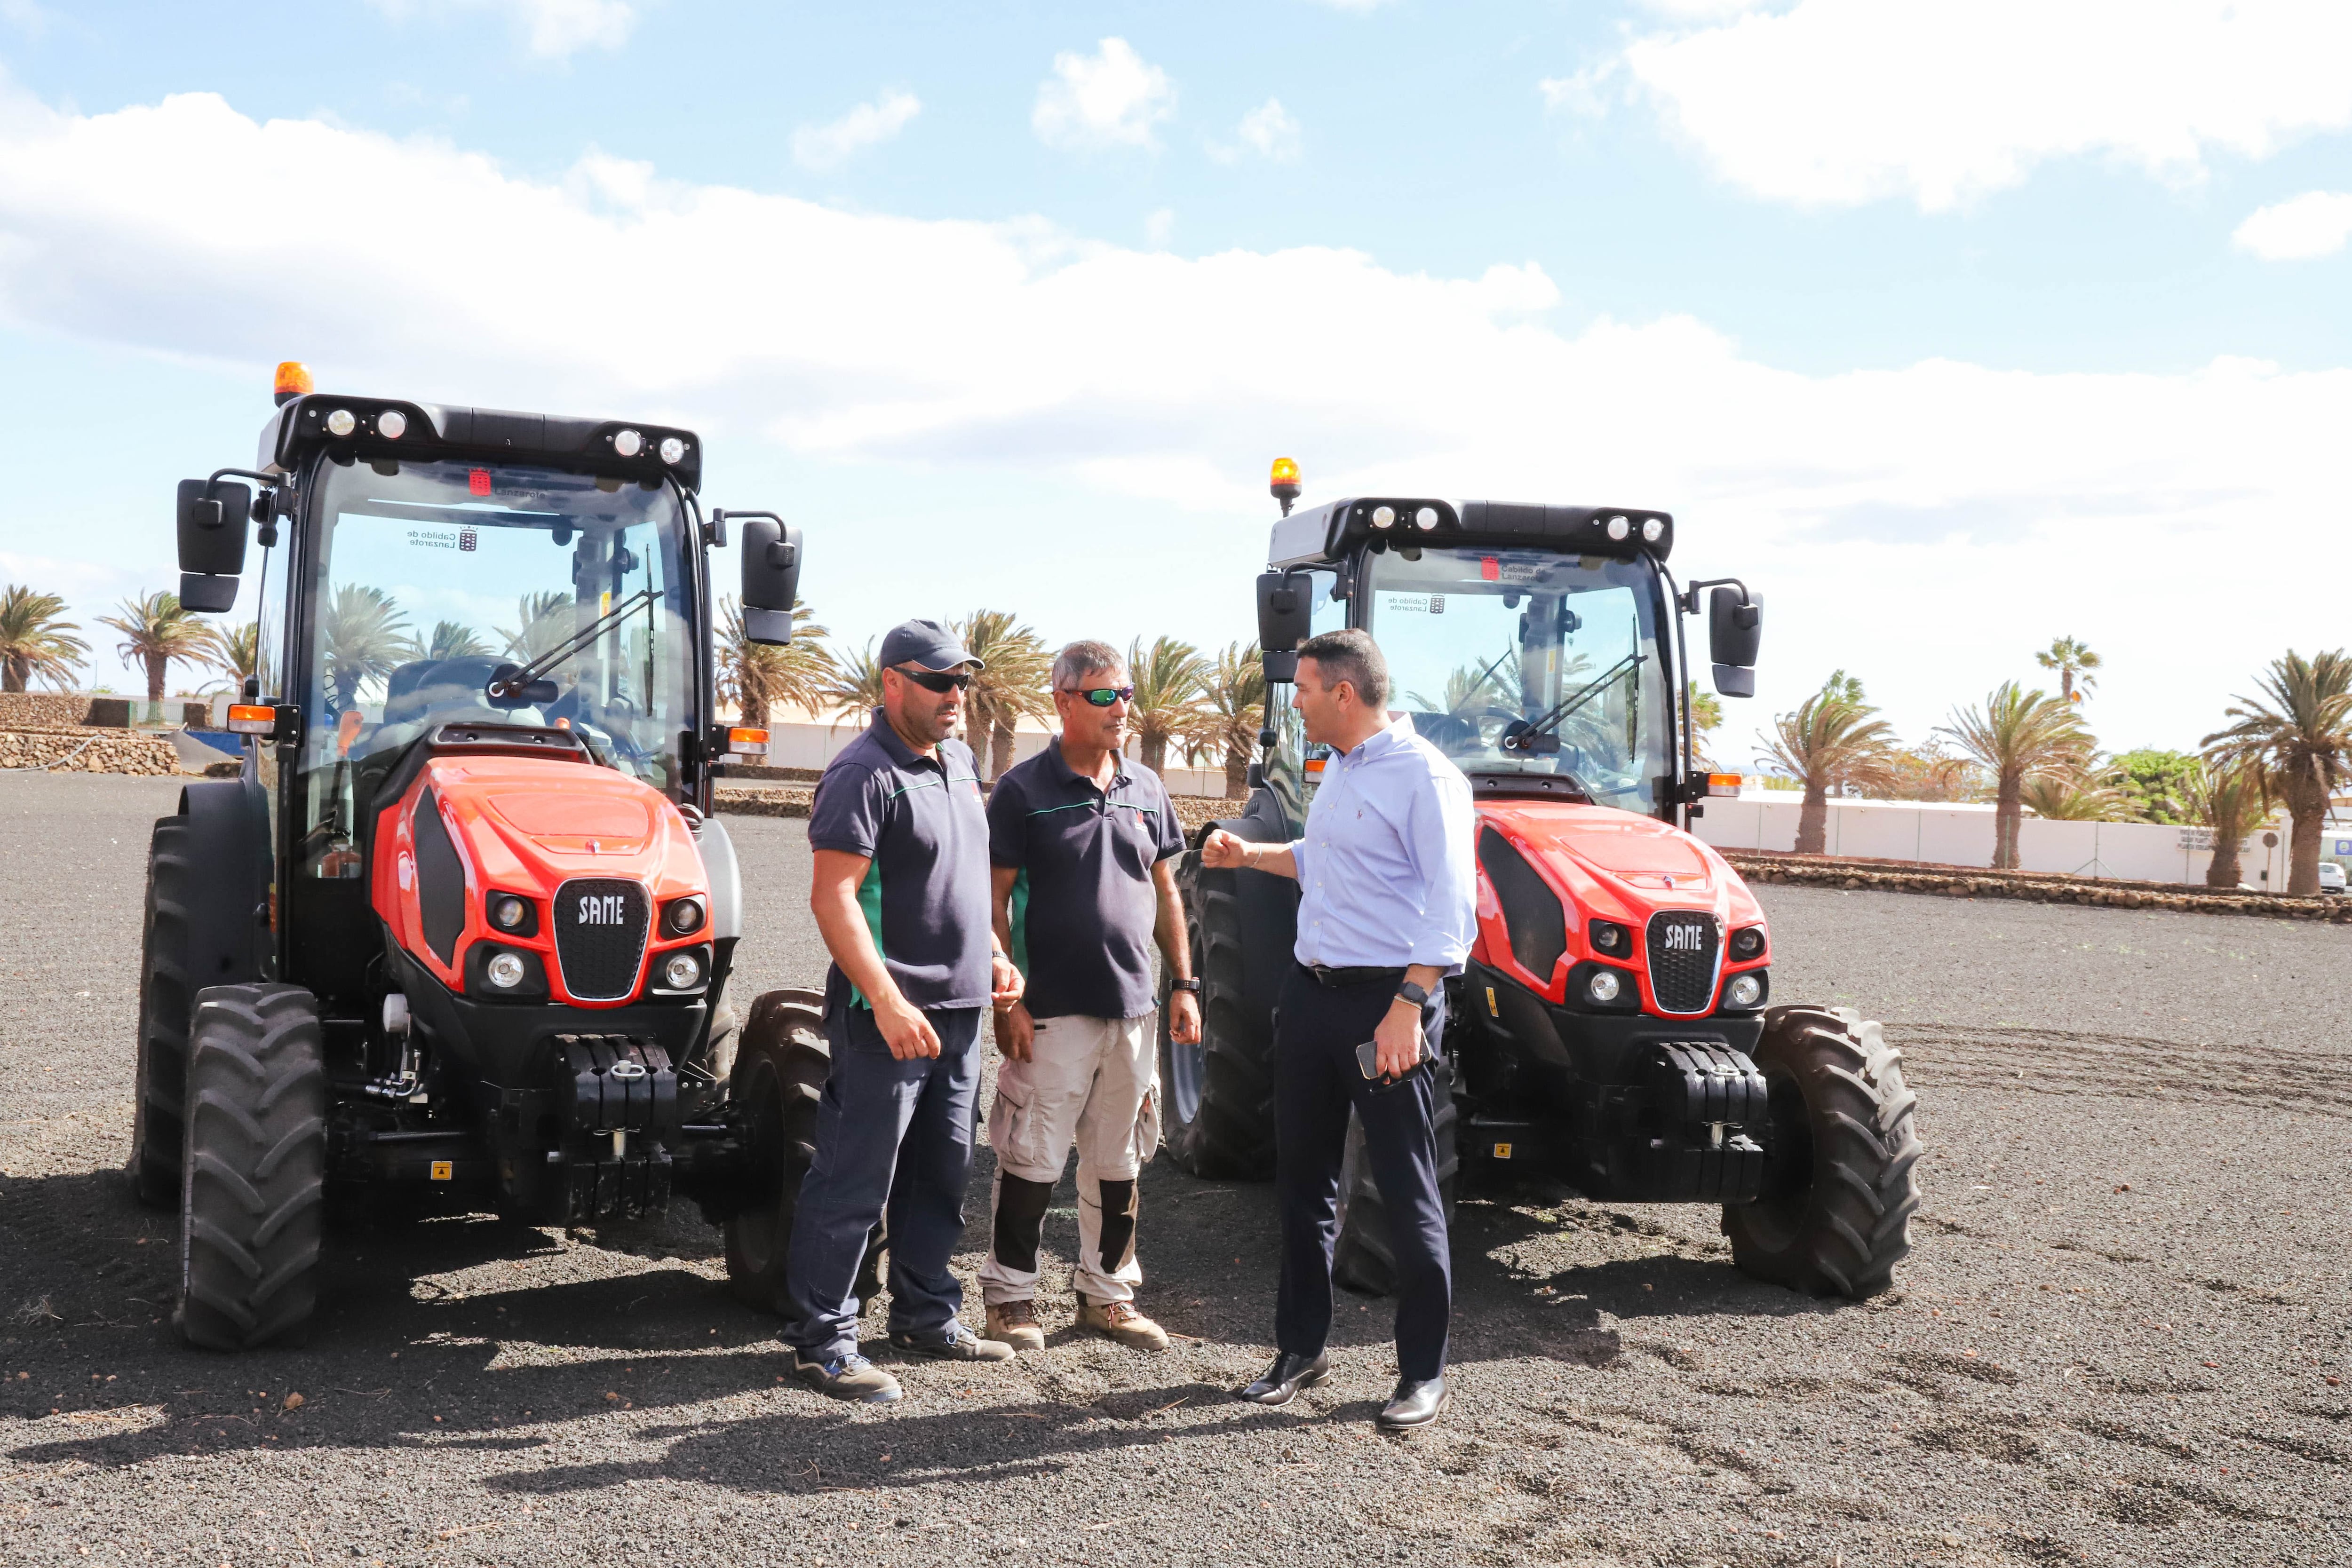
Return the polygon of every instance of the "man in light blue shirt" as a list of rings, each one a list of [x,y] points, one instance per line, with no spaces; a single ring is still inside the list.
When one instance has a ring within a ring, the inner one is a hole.
[[[1387,664],[1369,633],[1353,630],[1322,633],[1301,645],[1295,697],[1308,740],[1334,747],[1300,839],[1286,845],[1253,844],[1218,829],[1202,844],[1203,863],[1295,877],[1301,884],[1295,967],[1280,993],[1274,1058],[1278,1187],[1284,1239],[1274,1364],[1240,1396],[1278,1406],[1327,1377],[1338,1182],[1351,1108],[1364,1127],[1367,1155],[1391,1222],[1397,1274],[1399,1385],[1377,1419],[1385,1429],[1405,1429],[1432,1423],[1449,1403],[1443,1375],[1450,1310],[1450,1256],[1433,1131],[1433,1069],[1444,1013],[1443,977],[1461,972],[1475,934],[1474,811],[1467,780],[1403,718],[1389,719]],[[1375,1044],[1374,1073],[1362,1072],[1357,1048]]]

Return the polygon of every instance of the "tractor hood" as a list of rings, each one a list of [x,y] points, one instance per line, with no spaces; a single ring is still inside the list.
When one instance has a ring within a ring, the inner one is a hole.
[[[396,943],[455,992],[504,1000],[485,989],[484,966],[494,952],[514,950],[531,968],[522,988],[541,999],[587,1007],[620,1006],[640,996],[658,959],[672,949],[709,944],[709,883],[698,847],[677,805],[646,783],[611,768],[565,758],[509,755],[429,756],[381,821],[373,871],[373,900]],[[516,925],[493,925],[488,905],[501,894],[518,895],[529,904],[528,917]],[[702,914],[684,930],[675,929],[667,913],[682,898],[699,899]]]
[[[1648,894],[1677,894],[1707,896],[1695,901],[1712,904],[1715,894],[1738,878],[1711,849],[1685,831],[1654,819],[1610,808],[1549,802],[1481,803],[1481,816],[1496,821],[1538,858],[1576,879],[1596,879],[1604,885],[1640,890],[1642,904],[1683,901],[1649,898]]]

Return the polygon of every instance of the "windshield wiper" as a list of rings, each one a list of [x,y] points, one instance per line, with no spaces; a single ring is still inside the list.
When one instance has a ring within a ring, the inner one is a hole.
[[[1538,719],[1531,722],[1524,721],[1508,728],[1501,740],[1505,749],[1535,750],[1528,742],[1535,737],[1549,736],[1593,697],[1610,685],[1628,668],[1636,670],[1647,658],[1636,651],[1622,657],[1592,682]]]
[[[502,664],[494,672],[484,691],[493,703],[520,704],[552,700],[557,695],[551,688],[541,695],[531,688],[544,677],[595,640],[613,622],[656,599],[656,591],[650,585],[619,603],[553,649],[525,665]]]

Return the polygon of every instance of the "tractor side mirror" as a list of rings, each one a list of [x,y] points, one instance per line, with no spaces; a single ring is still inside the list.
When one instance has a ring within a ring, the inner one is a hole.
[[[1313,579],[1307,573],[1267,572],[1256,579],[1258,625],[1265,678],[1269,685],[1295,683],[1298,644],[1309,636],[1311,629]]]
[[[178,559],[182,575],[180,601],[189,610],[214,613],[231,610],[236,600],[247,547],[247,522],[253,502],[251,487],[237,483],[193,479],[181,481],[177,486],[176,528]]]
[[[1755,691],[1754,669],[1759,653],[1761,632],[1761,596],[1724,585],[1712,588],[1708,602],[1709,637],[1715,686],[1725,696],[1752,697]]]
[[[747,641],[778,646],[789,644],[802,559],[802,534],[799,527],[784,524],[771,515],[729,513],[730,517],[741,518],[740,549],[742,616]]]

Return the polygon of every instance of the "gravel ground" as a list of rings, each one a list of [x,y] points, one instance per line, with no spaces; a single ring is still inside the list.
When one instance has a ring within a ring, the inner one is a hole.
[[[1185,1338],[1157,1357],[1055,1332],[1045,1355],[986,1372],[912,1366],[902,1406],[847,1411],[785,1385],[770,1324],[721,1294],[715,1234],[691,1221],[633,1235],[566,1235],[471,1218],[337,1239],[331,1298],[310,1346],[226,1359],[182,1349],[164,1320],[173,1228],[125,1192],[139,895],[147,827],[177,786],[142,779],[7,778],[0,780],[0,1563],[2133,1563],[2344,1562],[2352,1448],[2342,1195],[2352,1174],[2352,1082],[2332,1003],[2347,933],[2263,920],[1770,887],[1781,997],[1834,998],[1887,1019],[1923,1099],[1927,1202],[1897,1291],[1862,1307],[1807,1301],[1736,1274],[1708,1209],[1593,1206],[1537,1184],[1463,1203],[1453,1414],[1414,1439],[1378,1439],[1368,1420],[1393,1375],[1383,1307],[1343,1296],[1334,1381],[1284,1412],[1227,1398],[1269,1354],[1274,1218],[1266,1188],[1200,1184],[1159,1163],[1145,1176],[1146,1304]],[[742,971],[755,987],[814,979],[801,822],[732,819],[755,894]],[[1076,1222],[1065,1206],[1048,1240],[1066,1259]],[[1050,1264],[1048,1324],[1067,1317]]]

